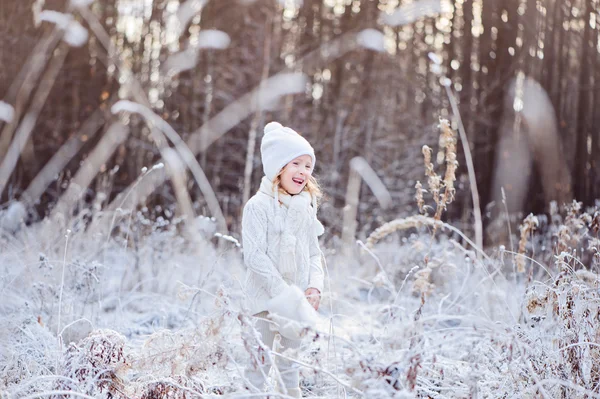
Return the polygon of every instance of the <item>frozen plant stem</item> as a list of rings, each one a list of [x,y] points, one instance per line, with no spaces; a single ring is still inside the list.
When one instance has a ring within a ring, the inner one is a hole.
[[[525,257],[527,241],[527,236],[532,235],[539,225],[539,221],[533,214],[529,214],[525,219],[519,229],[521,235],[519,243],[518,254],[516,258],[517,260],[517,272],[521,273],[525,272],[526,264],[526,259]]]
[[[346,256],[351,256],[351,250],[354,246],[357,224],[356,218],[360,199],[360,192],[361,182],[364,180],[375,196],[383,209],[387,209],[392,201],[391,196],[383,183],[369,164],[363,157],[357,156],[350,161],[350,171],[345,198],[345,206],[343,210],[342,236],[342,240],[344,244],[344,252]]]
[[[116,122],[111,125],[95,147],[89,154],[85,162],[79,169],[64,192],[60,197],[50,214],[50,220],[56,220],[63,217],[67,223],[78,201],[80,201],[86,190],[100,171],[103,164],[105,164],[117,149],[127,138],[129,134],[129,128],[120,122]]]
[[[39,79],[43,72],[49,60],[52,59],[54,51],[59,43],[63,35],[63,31],[55,27],[49,36],[39,42],[31,52],[25,64],[21,69],[18,76],[13,80],[3,100],[14,105],[14,116],[12,122],[6,124],[0,133],[0,160],[5,157],[14,131],[17,127],[31,93],[37,86]]]
[[[114,226],[117,217],[117,213],[125,213],[122,208],[124,203],[128,197],[142,180],[146,176],[155,170],[162,170],[164,167],[164,163],[160,162],[149,169],[143,169],[141,174],[134,182],[132,186],[126,193],[120,204],[117,205],[115,210],[114,210],[112,219],[107,231],[106,245],[108,245],[112,230]],[[130,217],[131,218],[132,211],[130,211]]]
[[[451,129],[449,121],[445,120],[440,120],[440,128],[441,132],[440,139],[443,143],[445,151],[446,169],[443,180],[444,191],[440,199],[434,218],[438,220],[441,219],[442,211],[446,209],[448,204],[454,200],[455,191],[454,184],[457,165],[456,156],[456,140],[454,131]]]
[[[220,230],[225,234],[228,232],[226,220],[220,207],[218,199],[211,185],[202,168],[196,159],[194,154],[173,128],[166,122],[145,105],[125,100],[122,100],[112,106],[112,112],[115,113],[122,111],[137,113],[143,116],[150,127],[156,127],[158,131],[163,132],[165,135],[174,145],[175,150],[178,156],[171,157],[172,163],[177,161],[178,157],[183,160],[182,165],[185,165],[191,172],[203,195],[212,214],[216,218]],[[169,157],[170,152],[168,147],[158,147],[163,158]],[[181,189],[187,190],[184,185]],[[192,215],[188,213],[188,217],[192,217]],[[189,197],[189,193],[184,195]],[[173,175],[170,174],[173,180]]]
[[[395,231],[424,226],[435,226],[447,228],[456,233],[475,249],[477,253],[485,259],[491,261],[488,255],[472,241],[461,231],[457,228],[451,225],[435,219],[421,215],[417,215],[401,219],[396,219],[381,226],[370,234],[366,241],[366,247],[370,249],[373,247],[376,242]]]
[[[480,206],[480,202],[472,157],[467,137],[457,104],[456,99],[449,84],[444,84],[452,109],[458,123],[458,127],[466,162],[471,190],[475,223],[475,241],[477,246],[483,251],[483,239],[482,218]]]
[[[68,229],[65,237],[66,239],[63,260],[63,265],[61,277],[61,283],[59,295],[58,313],[57,326],[57,333],[58,345],[60,351],[62,349],[61,326],[61,319],[62,299],[64,287],[64,282],[66,266],[66,261],[68,245],[68,241],[71,230]],[[58,362],[58,356],[56,361]],[[57,371],[58,369],[58,364],[57,365]]]
[[[27,144],[48,97],[62,67],[69,51],[69,47],[63,44],[54,52],[54,56],[50,62],[48,68],[40,80],[37,91],[34,95],[30,109],[24,117],[16,132],[6,155],[2,160],[0,166],[0,195],[7,186],[11,175],[17,163]]]
[[[271,352],[276,356],[298,364],[304,367],[312,369],[317,372],[321,372],[327,375],[336,381],[340,385],[362,396],[364,393],[360,390],[349,385],[345,383],[338,378],[332,373],[318,366],[313,366],[309,364],[303,362],[299,360],[276,352]]]
[[[53,391],[38,392],[28,396],[23,397],[20,399],[31,399],[45,397],[51,397],[54,395],[61,395],[56,397],[61,397],[64,395],[70,397],[75,397],[87,399],[97,399],[93,397],[82,393],[80,393],[70,390],[55,390]]]
[[[509,235],[509,240],[511,248],[511,251],[515,252],[514,251],[514,246],[513,242],[511,225],[510,220],[510,215],[508,211],[507,204],[506,194],[503,186],[502,188],[501,186],[502,200],[506,216],[507,224]]]

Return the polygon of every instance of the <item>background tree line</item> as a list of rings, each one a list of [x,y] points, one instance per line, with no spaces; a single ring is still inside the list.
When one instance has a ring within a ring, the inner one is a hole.
[[[591,205],[600,195],[600,116],[598,98],[600,86],[600,0],[458,0],[450,3],[421,0],[310,0],[298,1],[244,0],[198,1],[181,36],[173,19],[192,3],[176,0],[95,0],[89,7],[108,34],[112,49],[108,52],[92,30],[85,46],[70,49],[50,85],[50,92],[2,196],[3,203],[20,196],[51,157],[69,140],[74,141],[74,156],[45,191],[36,208],[40,216],[55,202],[110,125],[112,104],[120,98],[132,99],[131,75],[137,79],[153,110],[168,122],[184,139],[237,99],[259,85],[263,79],[284,70],[302,71],[310,77],[304,93],[289,95],[266,111],[252,113],[199,155],[198,160],[211,183],[230,228],[236,231],[245,195],[256,189],[262,173],[258,148],[263,125],[276,119],[304,134],[317,150],[317,172],[328,196],[321,211],[331,233],[339,233],[350,160],[357,155],[365,158],[392,193],[392,207],[382,210],[368,188],[362,187],[358,217],[359,226],[368,232],[390,218],[415,213],[414,185],[423,175],[420,146],[436,144],[438,118],[452,118],[451,107],[430,53],[442,59],[441,74],[451,79],[472,151],[482,207],[492,210],[494,169],[498,159],[498,142],[508,118],[516,130],[528,131],[527,120],[519,119],[519,107],[505,105],[512,80],[523,75],[538,81],[550,97],[558,127],[560,162],[550,159],[567,171],[569,180],[555,179],[565,196],[553,199],[544,194],[541,159],[551,157],[541,146],[531,145],[534,160],[523,212],[545,212],[550,199],[567,200],[572,197]],[[61,42],[52,36],[52,26],[44,22],[35,26],[35,7],[63,11],[69,7],[67,1],[0,0],[0,99],[14,106],[20,119],[34,104],[53,60],[60,55]],[[135,114],[127,120],[131,133],[96,177],[84,199],[98,201],[96,193],[105,193],[107,202],[139,177],[141,169],[161,160],[147,124]],[[171,75],[165,68],[171,56],[189,46],[202,32],[213,29],[225,32],[232,39],[226,49],[202,49],[190,68]],[[356,48],[338,57],[330,57],[328,42],[372,28],[383,32],[385,51]],[[449,217],[469,221],[472,207],[464,159],[460,159],[457,202],[450,210]],[[20,120],[0,124],[0,160],[5,156]],[[146,201],[150,205],[174,204],[174,193],[167,183]],[[188,185],[198,213],[208,213],[201,193],[190,178]],[[249,170],[246,165],[250,147],[253,151]],[[36,73],[30,68],[35,62],[43,67]],[[250,187],[243,171],[251,171]],[[512,187],[505,187],[508,197]]]

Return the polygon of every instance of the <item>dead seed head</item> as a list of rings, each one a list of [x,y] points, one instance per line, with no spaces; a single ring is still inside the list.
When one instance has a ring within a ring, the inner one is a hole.
[[[416,199],[419,211],[421,214],[425,214],[424,204],[425,205],[423,194],[424,190],[422,188],[422,184],[418,180],[415,186],[416,192],[415,199]]]
[[[517,272],[521,273],[525,271],[526,256],[525,258],[527,241],[527,237],[536,230],[539,225],[538,218],[532,214],[529,214],[525,219],[519,228],[520,232],[520,239],[519,243],[518,254],[516,258],[517,268]]]

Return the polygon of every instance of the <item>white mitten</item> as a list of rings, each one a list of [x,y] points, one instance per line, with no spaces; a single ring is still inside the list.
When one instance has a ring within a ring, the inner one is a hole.
[[[313,228],[314,232],[317,236],[321,236],[324,232],[324,227],[321,222],[317,219],[315,218],[313,222]]]
[[[269,318],[276,323],[276,330],[284,337],[295,340],[302,338],[302,334],[305,328],[315,328],[318,316],[315,310],[309,303],[300,288],[294,285],[290,285],[279,294],[268,301],[266,306],[269,313]]]

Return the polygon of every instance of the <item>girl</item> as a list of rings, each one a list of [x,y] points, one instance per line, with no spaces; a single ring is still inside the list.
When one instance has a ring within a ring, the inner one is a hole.
[[[292,322],[309,323],[313,320],[313,314],[319,307],[324,278],[318,238],[323,232],[323,227],[316,217],[317,203],[321,196],[320,188],[312,175],[316,160],[312,146],[295,131],[276,122],[271,122],[265,126],[261,147],[261,155],[264,173],[259,190],[247,203],[243,209],[242,234],[244,260],[247,270],[245,286],[250,312],[258,318],[256,326],[262,337],[263,343],[272,349],[275,335],[280,333],[282,349],[299,348],[301,341],[298,331],[301,326]],[[298,369],[293,362],[279,358],[277,362],[281,379],[289,396],[301,398]],[[271,364],[263,364],[247,371],[245,376],[255,388],[262,389]]]

